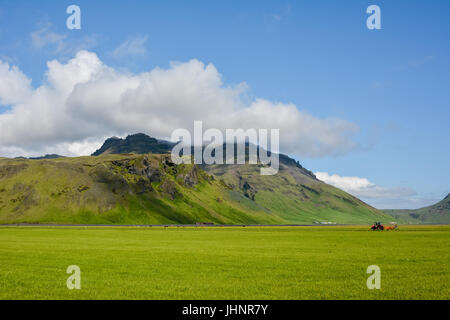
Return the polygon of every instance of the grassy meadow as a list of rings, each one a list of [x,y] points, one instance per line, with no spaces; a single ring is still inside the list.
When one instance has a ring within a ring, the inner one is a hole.
[[[450,226],[400,226],[399,231],[369,232],[367,226],[329,226],[323,227],[87,227],[0,227],[0,299],[450,299]],[[68,290],[66,286],[67,275],[66,270],[69,265],[78,265],[81,269],[81,290]],[[366,286],[367,275],[366,270],[369,265],[378,265],[381,269],[381,290],[369,290]]]

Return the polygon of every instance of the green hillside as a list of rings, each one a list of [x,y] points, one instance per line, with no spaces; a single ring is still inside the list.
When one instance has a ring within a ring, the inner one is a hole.
[[[405,210],[384,210],[386,213],[391,215],[406,222],[413,223],[446,224],[450,224],[450,193],[444,199],[433,205],[427,207],[411,210],[403,209]]]
[[[329,221],[339,223],[369,223],[375,220],[390,221],[391,217],[371,207],[347,193],[321,182],[295,162],[285,161],[281,163],[280,172],[273,176],[260,176],[259,165],[202,166],[202,170],[194,165],[174,165],[168,155],[148,154],[144,155],[126,154],[122,155],[108,154],[99,156],[34,160],[0,158],[0,223],[64,223],[97,224],[156,224],[210,222],[218,224],[287,224],[291,223],[306,224]]]

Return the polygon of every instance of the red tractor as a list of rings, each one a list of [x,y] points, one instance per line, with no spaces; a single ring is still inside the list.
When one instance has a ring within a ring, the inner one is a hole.
[[[384,226],[380,223],[382,222],[376,222],[371,226],[371,230],[375,231],[380,230],[378,231],[382,231],[384,230]]]
[[[386,227],[380,222],[376,222],[371,226],[371,230],[374,231],[393,230],[397,230],[398,228],[398,226],[396,222],[391,222],[390,225],[386,226]]]

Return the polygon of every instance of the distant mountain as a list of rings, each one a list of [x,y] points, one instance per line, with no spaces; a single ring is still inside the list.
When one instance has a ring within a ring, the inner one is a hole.
[[[154,138],[142,133],[138,133],[136,134],[130,135],[123,139],[117,137],[113,137],[106,140],[100,149],[99,149],[92,154],[92,156],[97,156],[103,154],[145,154],[149,153],[156,154],[164,154],[170,152],[174,145],[174,143]]]
[[[211,165],[175,164],[168,153],[174,145],[142,134],[135,134],[124,139],[110,138],[90,157],[65,158],[56,160],[34,161],[27,159],[0,159],[0,223],[93,223],[116,224],[152,224],[209,222],[227,224],[309,224],[325,222],[346,223],[367,223],[392,221],[392,217],[370,206],[351,195],[319,180],[308,170],[286,155],[280,155],[280,171],[274,176],[264,176],[260,174],[261,164],[217,164]]]
[[[57,154],[46,154],[45,156],[33,157],[25,158],[27,157],[17,157],[14,159],[26,159],[35,160],[48,159],[52,159],[63,158],[65,157]]]
[[[50,159],[64,158],[65,157],[57,154],[46,154],[45,156],[35,157],[30,157],[29,159],[33,160]]]
[[[410,223],[429,223],[446,224],[450,224],[450,193],[444,199],[433,205],[426,207],[418,209],[410,210],[405,209],[395,210],[382,210],[385,212],[395,217],[403,220]]]

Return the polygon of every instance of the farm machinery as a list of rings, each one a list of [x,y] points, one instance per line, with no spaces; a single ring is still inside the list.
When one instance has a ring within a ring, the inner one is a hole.
[[[391,222],[389,226],[385,226],[380,222],[376,222],[371,226],[371,230],[374,231],[392,230],[397,229],[398,227],[397,223],[393,222]]]

